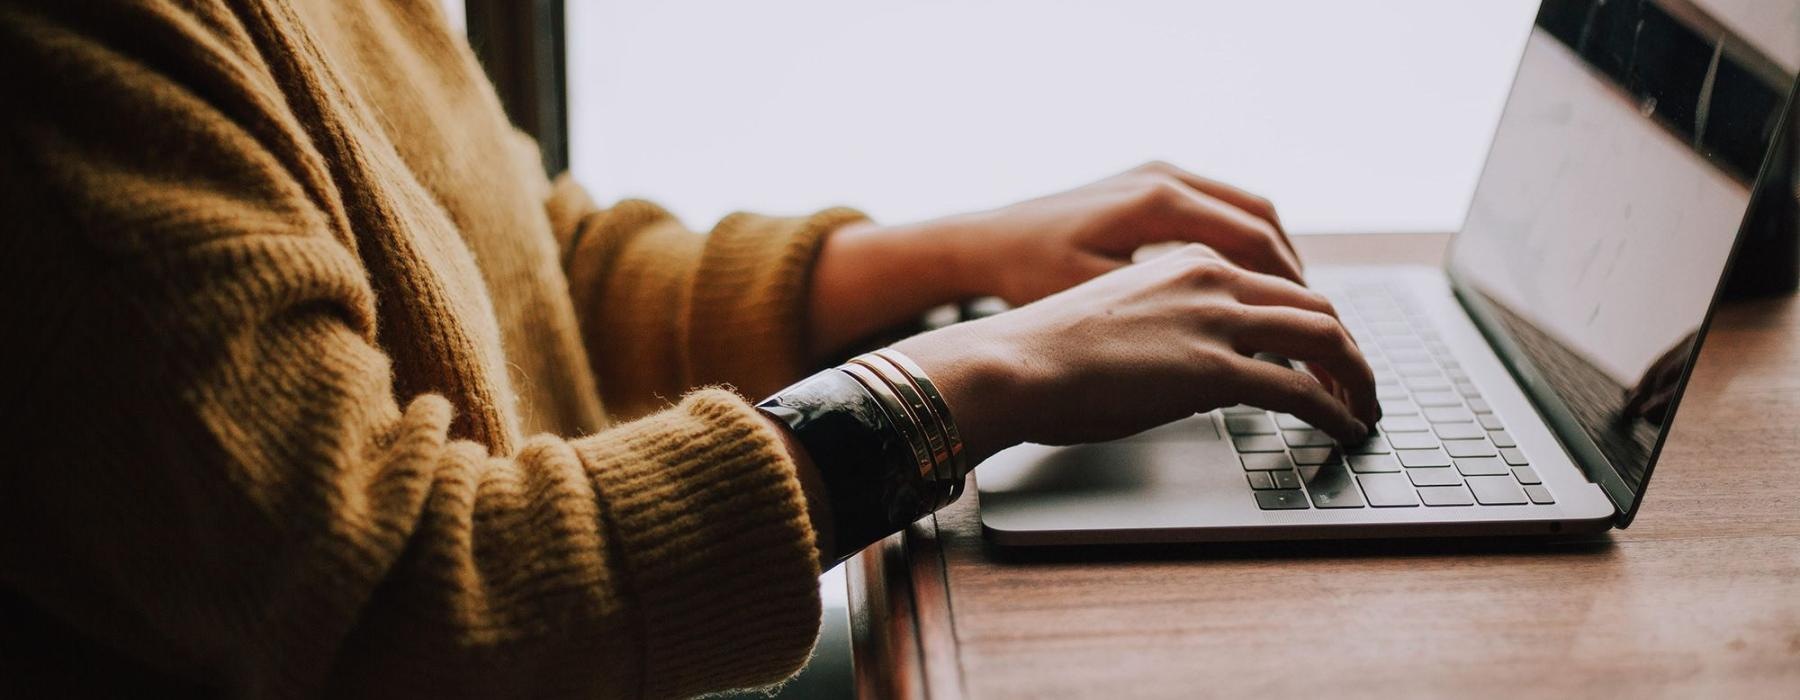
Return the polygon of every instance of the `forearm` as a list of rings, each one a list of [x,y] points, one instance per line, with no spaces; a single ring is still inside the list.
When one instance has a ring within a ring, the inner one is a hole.
[[[556,223],[573,304],[608,413],[614,418],[639,416],[663,407],[668,398],[699,386],[727,384],[750,396],[764,396],[797,379],[817,364],[808,344],[811,278],[827,233],[857,226],[864,216],[849,209],[830,209],[805,217],[782,218],[739,213],[723,219],[706,235],[690,231],[665,210],[648,202],[627,199],[608,208],[597,207],[572,181],[562,180],[547,207]]]
[[[919,224],[886,227],[868,222],[853,223],[835,231],[825,241],[816,264],[809,301],[807,353],[815,363],[826,363],[857,341],[917,317],[933,307],[980,295],[982,287],[972,254],[974,233],[957,224],[955,218]]]

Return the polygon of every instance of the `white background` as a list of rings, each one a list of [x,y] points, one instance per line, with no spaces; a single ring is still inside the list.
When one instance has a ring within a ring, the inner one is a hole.
[[[859,0],[659,1],[569,0],[568,59],[573,171],[602,200],[646,195],[702,228],[735,208],[794,214],[833,204],[855,205],[882,220],[903,221],[995,205],[1068,187],[1157,157],[1274,198],[1290,228],[1300,232],[1451,231],[1460,224],[1536,5],[1525,0],[1243,1]]]

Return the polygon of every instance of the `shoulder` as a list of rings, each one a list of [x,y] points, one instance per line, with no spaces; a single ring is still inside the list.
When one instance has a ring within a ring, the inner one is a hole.
[[[106,247],[132,248],[157,242],[191,243],[192,239],[250,232],[318,231],[324,217],[304,181],[305,137],[240,9],[219,3],[138,0],[122,2],[0,2],[0,62],[12,69],[0,97],[8,162],[0,165],[0,179],[36,192],[29,206],[54,207],[71,219],[72,231]]]

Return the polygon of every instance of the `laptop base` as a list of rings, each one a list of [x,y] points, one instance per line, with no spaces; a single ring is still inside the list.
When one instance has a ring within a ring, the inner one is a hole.
[[[1436,439],[1481,427],[1436,424],[1416,434],[1391,433],[1392,447],[1432,447],[1431,451],[1390,449],[1386,441],[1365,456],[1347,454],[1361,448],[1316,447],[1317,436],[1289,419],[1262,430],[1246,424],[1269,420],[1243,408],[1205,413],[1111,443],[1065,447],[1025,445],[999,453],[977,471],[983,527],[990,541],[1003,545],[1046,545],[1581,534],[1609,530],[1615,510],[1610,500],[1577,469],[1456,301],[1443,274],[1435,268],[1380,266],[1318,270],[1311,274],[1316,287],[1340,290],[1381,283],[1410,299],[1409,317],[1431,329],[1431,345],[1446,351],[1454,384],[1465,387],[1465,409],[1419,408],[1410,400],[1394,403],[1396,411],[1481,409],[1493,428],[1504,422],[1506,442]],[[1515,444],[1506,453],[1529,456],[1529,464],[1516,479],[1494,444]],[[1430,479],[1452,479],[1466,488],[1459,500],[1431,498],[1457,489],[1432,487]],[[1331,469],[1338,469],[1333,493],[1321,493]],[[1379,338],[1358,338],[1376,355]],[[1350,300],[1338,304],[1350,324]]]

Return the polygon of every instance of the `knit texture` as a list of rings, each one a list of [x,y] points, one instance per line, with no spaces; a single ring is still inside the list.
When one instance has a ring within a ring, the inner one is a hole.
[[[825,234],[860,215],[839,209],[796,220],[736,214],[701,236],[644,201],[598,207],[572,181],[545,179],[534,146],[510,127],[465,43],[450,32],[435,0],[75,1],[0,3],[0,60],[8,76],[0,106],[0,315],[14,359],[0,364],[13,395],[2,421],[12,453],[0,473],[0,691],[266,696],[671,697],[780,680],[803,663],[820,621],[813,538],[797,478],[777,435],[736,392],[700,386],[730,384],[756,395],[802,374],[808,272]]]

